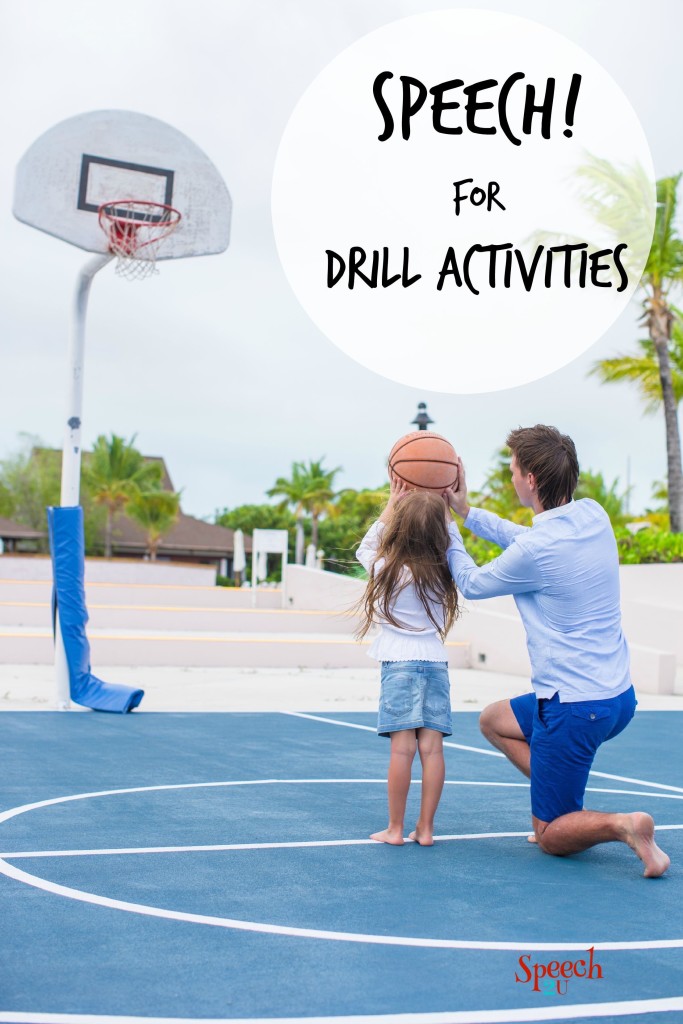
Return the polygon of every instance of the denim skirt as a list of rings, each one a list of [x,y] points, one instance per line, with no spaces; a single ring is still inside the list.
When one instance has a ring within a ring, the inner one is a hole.
[[[452,724],[448,667],[446,662],[408,661],[397,662],[383,661],[381,665],[381,688],[377,731],[379,735],[389,736],[394,732],[411,729],[429,728],[447,735],[452,735]]]

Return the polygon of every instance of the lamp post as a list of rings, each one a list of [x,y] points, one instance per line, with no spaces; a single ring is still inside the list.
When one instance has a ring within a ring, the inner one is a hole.
[[[427,412],[427,407],[425,402],[420,402],[418,405],[418,411],[417,415],[413,421],[411,421],[411,425],[416,425],[418,430],[427,430],[429,425],[435,422],[430,417]]]

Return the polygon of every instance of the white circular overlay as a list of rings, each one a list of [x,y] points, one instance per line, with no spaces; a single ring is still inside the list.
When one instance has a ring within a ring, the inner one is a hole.
[[[387,25],[351,44],[318,75],[300,100],[285,129],[273,172],[272,215],[279,256],[292,288],[316,326],[343,351],[369,369],[398,382],[424,389],[463,394],[502,390],[541,378],[581,355],[608,329],[629,302],[644,268],[652,237],[655,207],[654,169],[645,135],[629,101],[608,73],[578,46],[542,25],[505,13],[459,9],[416,15]]]

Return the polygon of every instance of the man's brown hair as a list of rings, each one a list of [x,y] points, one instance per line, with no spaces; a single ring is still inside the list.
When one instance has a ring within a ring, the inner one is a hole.
[[[579,467],[576,450],[572,440],[569,436],[561,434],[555,427],[538,424],[533,427],[516,429],[510,432],[506,442],[523,474],[532,473],[536,480],[538,498],[544,510],[555,508],[571,500],[578,481]]]

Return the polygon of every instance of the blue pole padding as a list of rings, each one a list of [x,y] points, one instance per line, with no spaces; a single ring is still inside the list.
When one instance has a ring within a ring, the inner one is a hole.
[[[57,608],[59,613],[59,625],[64,645],[69,673],[71,698],[74,702],[94,710],[122,713],[131,711],[140,704],[145,691],[121,685],[103,682],[92,674],[90,660],[90,648],[85,629],[88,620],[84,584],[84,540],[83,511],[80,506],[70,507],[51,507],[47,509],[48,527],[53,573],[52,611],[54,632]]]

